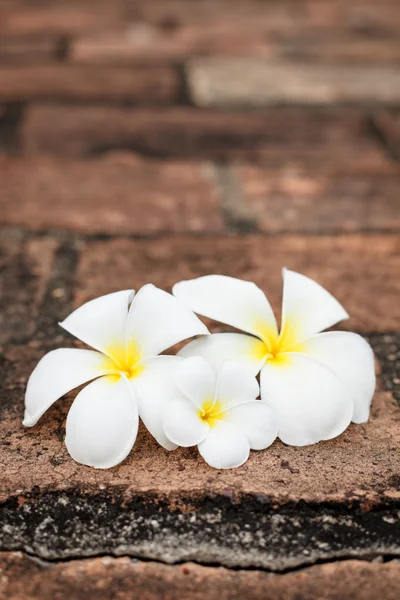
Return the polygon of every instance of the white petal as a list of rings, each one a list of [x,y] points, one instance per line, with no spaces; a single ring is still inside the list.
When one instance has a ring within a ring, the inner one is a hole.
[[[29,427],[33,426],[50,406],[59,398],[76,387],[109,372],[108,358],[97,352],[90,350],[68,348],[70,349],[58,349],[50,352],[43,357],[33,371],[28,381],[25,398],[25,414],[23,424]]]
[[[174,372],[181,359],[175,356],[160,356],[148,360],[143,363],[144,369],[139,375],[130,382],[135,392],[139,408],[139,414],[145,425],[151,434],[157,441],[161,445],[168,450],[172,450],[176,448],[176,444],[172,443],[165,435],[162,425],[162,416],[165,405],[175,398],[181,395],[175,384],[174,377]]]
[[[129,302],[133,299],[134,294],[133,290],[125,290],[106,295],[87,302],[72,313],[59,325],[64,329],[87,344],[111,357],[117,352],[118,356],[125,345],[126,328]]]
[[[182,357],[197,356],[201,356],[211,363],[218,372],[226,360],[231,360],[241,364],[249,370],[253,375],[257,375],[265,361],[266,348],[261,340],[248,335],[237,333],[216,333],[194,340],[181,349],[178,355]]]
[[[353,422],[362,423],[368,421],[370,407],[376,384],[374,357],[372,349],[365,339],[356,333],[334,331],[316,335],[303,342],[304,352],[310,355],[333,370],[345,384],[352,394],[354,405]]]
[[[302,446],[311,444],[336,437],[345,430],[351,421],[353,410],[353,402],[350,392],[336,374],[323,364],[310,357],[290,352],[288,356],[288,364],[275,364],[268,361],[261,371],[261,388],[262,400],[272,407],[278,419],[278,434],[281,440],[289,445]]]
[[[274,411],[265,403],[258,400],[257,400],[235,406],[224,413],[225,418],[237,426],[238,429],[245,434],[250,444],[251,449],[256,450],[264,449],[270,446],[277,437],[278,429],[278,423]]]
[[[227,421],[219,421],[216,425],[211,428],[205,440],[201,442],[198,446],[199,451],[204,460],[212,467],[219,469],[225,469],[238,467],[245,463],[249,456],[250,449],[250,445],[246,435],[239,430],[235,425]]]
[[[343,319],[347,319],[349,315],[335,298],[319,284],[306,276],[284,268],[283,273],[284,281],[283,290],[282,323],[281,332],[291,343],[300,341],[321,331],[332,326]]]
[[[216,399],[222,403],[225,408],[230,408],[238,404],[251,401],[258,397],[259,393],[259,386],[256,378],[249,369],[238,363],[231,361],[225,361],[219,371],[216,394]]]
[[[194,356],[181,361],[175,371],[175,383],[184,396],[192,402],[195,406],[200,407],[207,401],[213,401],[215,394],[217,377],[216,372],[209,362],[203,358],[198,356]]]
[[[270,305],[263,291],[253,283],[221,275],[208,275],[196,279],[178,282],[173,288],[174,295],[197,313],[255,335],[268,337],[271,333],[276,335],[277,329],[275,318]]]
[[[138,414],[136,402],[132,391],[125,377],[108,376],[96,380],[83,389],[77,396],[71,407],[67,418],[66,429],[66,446],[73,459],[80,463],[102,469],[113,467],[125,459],[131,450],[136,439],[138,427]]]
[[[206,437],[209,430],[209,425],[201,420],[199,414],[199,410],[195,405],[185,398],[176,398],[167,404],[164,409],[162,422],[164,432],[168,439],[180,446],[186,447],[195,445],[202,441]]]
[[[127,335],[127,343],[136,343],[143,358],[149,358],[155,356],[179,342],[196,335],[208,334],[208,329],[189,308],[180,302],[170,294],[148,283],[139,291],[133,301],[129,313]]]

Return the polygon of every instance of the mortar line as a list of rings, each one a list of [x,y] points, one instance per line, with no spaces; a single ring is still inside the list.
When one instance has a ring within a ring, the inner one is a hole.
[[[60,564],[66,564],[77,561],[88,561],[92,559],[105,558],[111,558],[113,561],[121,558],[127,558],[132,561],[146,563],[154,563],[159,565],[175,567],[185,565],[191,563],[201,567],[216,568],[222,568],[229,571],[240,572],[261,572],[272,575],[284,575],[298,572],[305,571],[315,566],[336,563],[343,563],[356,560],[360,562],[369,563],[378,562],[382,563],[397,562],[400,558],[400,553],[384,554],[377,552],[366,553],[360,556],[355,553],[351,554],[336,555],[325,559],[318,559],[310,563],[307,563],[279,570],[275,570],[261,566],[249,566],[245,567],[237,566],[228,566],[218,562],[202,562],[190,557],[184,560],[170,562],[164,561],[158,558],[151,558],[135,554],[114,554],[107,552],[101,552],[94,554],[78,556],[80,555],[52,559],[43,558],[33,552],[26,550],[16,550],[0,549],[0,553],[17,552],[23,553],[33,561],[43,565],[50,566]]]

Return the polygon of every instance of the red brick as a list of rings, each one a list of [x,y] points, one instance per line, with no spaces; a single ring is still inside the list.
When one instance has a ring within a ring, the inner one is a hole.
[[[115,484],[139,493],[154,490],[154,478],[156,473],[158,494],[193,493],[197,490],[220,492],[228,488],[241,493],[261,493],[280,502],[286,499],[324,501],[339,499],[346,501],[354,495],[365,498],[399,497],[395,476],[400,467],[398,448],[400,432],[398,425],[399,411],[390,392],[376,392],[371,420],[363,426],[352,426],[337,439],[304,448],[287,447],[279,442],[265,452],[254,453],[242,469],[225,472],[222,478],[202,461],[195,452],[182,449],[172,453],[164,453],[145,432],[141,430],[134,452],[117,468],[102,472],[100,480],[96,471],[73,463],[60,439],[60,433],[71,399],[58,402],[41,420],[37,427],[27,431],[21,424],[24,385],[32,369],[45,350],[34,340],[23,346],[9,346],[5,353],[2,378],[3,394],[1,407],[0,438],[6,431],[9,444],[2,447],[3,470],[1,492],[3,496],[28,493],[35,485],[46,491],[69,489],[71,485],[82,492],[92,490],[100,481],[106,487]],[[366,235],[335,237],[260,237],[210,236],[206,238],[176,235],[146,240],[120,240],[92,242],[82,246],[76,277],[75,306],[93,297],[131,285],[136,289],[149,281],[166,289],[179,279],[217,272],[253,280],[265,290],[278,313],[281,294],[281,267],[285,265],[313,277],[335,294],[351,314],[351,319],[339,327],[361,331],[387,331],[399,329],[399,237]],[[281,467],[282,461],[289,463],[297,472]],[[38,444],[47,450],[38,455]],[[57,469],[51,462],[57,456]]]
[[[204,0],[200,2],[186,2],[186,0],[154,0],[150,2],[130,3],[115,0],[111,3],[106,0],[60,0],[56,3],[39,3],[35,5],[13,2],[0,8],[0,31],[22,34],[40,32],[61,32],[69,34],[103,30],[128,23],[146,23],[170,30],[182,28],[188,25],[215,27],[220,23],[224,24],[222,31],[238,29],[262,33],[264,36],[297,35],[301,32],[308,34],[315,32],[347,31],[397,34],[400,20],[396,2],[392,0],[385,0],[377,4],[372,0],[357,0],[351,3],[341,0],[334,2],[330,0],[305,0],[300,3],[295,0],[265,3],[256,1],[249,2],[222,0]]]
[[[398,273],[400,266],[400,235],[347,235],[343,236],[274,236],[270,237],[252,236],[218,236],[199,239],[182,236],[143,241],[123,240],[91,244],[82,254],[78,270],[77,288],[75,301],[78,305],[91,298],[123,287],[127,273],[135,273],[132,285],[136,288],[150,281],[159,286],[169,290],[177,280],[191,278],[211,273],[221,273],[254,281],[267,293],[276,312],[280,312],[281,292],[281,269],[285,266],[303,273],[317,280],[335,295],[344,305],[352,318],[339,326],[345,329],[367,332],[399,331],[400,322],[400,306],[398,299],[400,288]]]
[[[170,163],[142,161],[127,153],[84,161],[44,158],[28,160],[12,159],[0,161],[0,178],[2,185],[0,200],[0,222],[4,224],[21,225],[29,229],[42,230],[53,228],[70,229],[85,233],[134,234],[145,234],[162,231],[214,231],[222,229],[222,219],[218,205],[215,187],[205,165],[185,163]]]
[[[243,27],[239,23],[227,24],[224,19],[206,24],[193,23],[178,27],[166,28],[145,22],[135,23],[116,31],[91,34],[77,38],[71,43],[69,58],[73,62],[87,64],[134,64],[141,61],[182,59],[193,56],[221,56],[270,58],[284,58],[296,62],[303,60],[327,63],[382,64],[397,64],[400,58],[400,51],[397,39],[372,39],[354,35],[333,34],[327,38],[325,30],[314,36],[310,34],[295,38],[292,33],[278,39],[275,33],[267,33],[262,29],[258,31],[256,27]]]
[[[379,38],[373,38],[353,32],[346,35],[334,35],[328,36],[323,33],[319,35],[298,37],[289,37],[279,42],[277,56],[295,62],[302,61],[310,61],[328,63],[359,64],[398,64],[400,57],[400,47],[396,37],[390,38],[385,37]]]
[[[12,340],[16,341],[25,340],[35,331],[37,316],[47,288],[48,280],[50,276],[57,244],[53,239],[34,239],[27,241],[23,241],[21,234],[12,230],[1,230],[0,235],[0,291],[1,301],[0,326],[0,347]]]
[[[356,0],[350,3],[345,0],[338,0],[334,2],[330,0],[288,0],[269,2],[250,1],[206,0],[199,2],[187,2],[183,0],[156,0],[132,6],[129,14],[132,18],[173,29],[193,24],[201,27],[223,22],[226,29],[247,30],[255,33],[262,32],[278,38],[283,35],[298,35],[302,32],[307,35],[318,32],[324,35],[333,31],[340,32],[378,33],[387,35],[391,33],[397,36],[400,20],[397,4],[394,0],[384,0],[378,4],[372,0]]]
[[[350,171],[332,173],[326,168],[318,169],[311,165],[286,165],[279,169],[269,169],[249,166],[238,168],[237,173],[242,185],[242,193],[248,206],[256,218],[259,229],[266,232],[293,231],[315,233],[368,230],[400,230],[400,204],[398,198],[398,192],[400,181],[400,171],[394,168],[392,173],[358,174]]]
[[[352,500],[379,502],[399,497],[397,476],[400,466],[398,448],[400,437],[398,425],[399,409],[390,392],[377,392],[374,399],[371,417],[367,424],[360,426],[352,425],[339,438],[307,447],[288,447],[277,440],[273,446],[262,452],[252,452],[247,463],[242,468],[224,472],[211,470],[198,454],[197,449],[181,448],[172,453],[164,452],[143,427],[140,428],[134,450],[123,463],[112,469],[100,472],[73,462],[63,442],[65,435],[65,419],[76,391],[57,402],[44,415],[36,427],[28,430],[22,426],[24,389],[30,373],[47,349],[60,346],[55,337],[53,345],[45,349],[34,340],[27,344],[9,347],[3,352],[1,390],[2,400],[0,429],[1,439],[8,442],[2,444],[2,485],[0,491],[0,502],[10,498],[29,496],[35,489],[44,493],[77,490],[81,494],[91,494],[104,488],[120,502],[132,494],[156,493],[174,502],[180,495],[197,497],[209,494],[220,494],[228,490],[233,494],[261,494],[272,503],[307,501],[312,502],[348,502]],[[124,285],[137,285],[131,271],[124,274]],[[111,274],[108,269],[102,276],[106,279]]]
[[[133,69],[121,68],[89,67],[62,65],[0,68],[0,100],[9,101],[43,99],[132,101],[150,104],[156,104],[173,102],[177,97],[179,85],[177,74],[173,68],[167,67],[137,67]]]
[[[243,598],[251,600],[329,600],[374,600],[378,597],[388,600],[397,600],[399,591],[400,566],[396,560],[382,564],[358,560],[339,561],[331,564],[316,565],[297,572],[282,574],[272,574],[260,571],[232,570],[189,563],[178,565],[167,565],[162,563],[133,561],[128,557],[119,558],[105,557],[48,564],[33,560],[22,553],[3,552],[0,556],[0,594],[9,600],[54,600],[96,600],[100,597],[104,600],[128,600],[139,595],[142,600],[174,600],[178,598],[185,600],[203,600],[205,596],[211,600],[239,600]]]
[[[63,0],[65,1],[38,3],[34,5],[27,3],[11,3],[0,8],[0,32],[7,34],[28,34],[57,33],[70,34],[108,28],[113,25],[119,24],[124,21],[125,15],[123,3],[119,0],[115,0],[111,3],[106,0],[81,0],[75,1]]]
[[[382,169],[389,163],[377,143],[369,134],[363,114],[351,111],[286,109],[271,109],[266,114],[248,113],[224,113],[216,111],[201,111],[190,108],[176,108],[165,110],[134,109],[110,107],[96,107],[42,106],[38,105],[27,109],[22,127],[21,142],[23,151],[28,154],[49,153],[68,155],[82,155],[114,148],[128,148],[144,154],[160,157],[211,158],[219,159],[238,158],[261,161],[279,165],[284,161],[308,160],[317,163],[336,162],[355,169]]]
[[[276,55],[276,45],[273,40],[267,40],[264,35],[256,36],[251,30],[239,30],[235,29],[226,31],[226,26],[224,22],[219,22],[200,27],[190,26],[172,31],[162,28],[157,28],[146,23],[133,24],[129,27],[116,32],[84,37],[72,43],[70,57],[72,61],[79,63],[132,63],[143,60],[169,60],[186,58],[192,55],[257,55],[268,57]]]
[[[192,60],[187,69],[190,90],[194,101],[199,107],[215,107],[219,106],[240,107],[255,107],[285,104],[327,105],[336,103],[349,104],[381,103],[392,104],[400,102],[400,72],[393,66],[345,65],[317,65],[304,62],[295,64],[248,59],[201,58]]]
[[[9,64],[19,64],[17,63],[30,64],[48,62],[57,58],[57,53],[60,46],[60,40],[57,36],[51,35],[32,35],[28,36],[0,36],[0,62],[2,65]]]

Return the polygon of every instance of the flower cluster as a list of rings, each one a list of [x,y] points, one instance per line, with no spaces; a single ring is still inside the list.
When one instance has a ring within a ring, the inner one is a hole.
[[[250,449],[261,450],[271,445],[277,436],[287,445],[302,446],[333,438],[343,432],[351,422],[360,423],[367,421],[375,385],[374,358],[370,345],[358,334],[339,331],[322,332],[349,316],[336,299],[316,282],[303,275],[284,269],[282,317],[279,331],[268,298],[255,284],[221,275],[210,275],[175,284],[172,295],[149,284],[135,294],[133,290],[115,292],[88,302],[76,310],[59,325],[94,350],[71,348],[54,350],[43,357],[29,378],[26,392],[24,426],[32,427],[56,400],[76,387],[89,382],[76,396],[66,420],[66,446],[73,459],[82,464],[99,468],[110,468],[124,460],[135,443],[140,417],[152,436],[167,450],[196,445],[205,461],[214,468],[231,468],[240,466],[248,459]],[[211,334],[195,313],[213,319],[246,333],[231,332]],[[175,356],[160,354],[179,342],[195,337]]]

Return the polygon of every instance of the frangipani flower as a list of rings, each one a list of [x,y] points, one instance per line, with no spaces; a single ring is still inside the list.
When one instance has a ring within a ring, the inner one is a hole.
[[[301,446],[332,438],[344,431],[351,421],[361,423],[368,420],[370,406],[375,386],[374,358],[371,348],[361,336],[353,333],[336,331],[319,333],[349,316],[335,298],[317,283],[303,275],[283,269],[284,281],[281,330],[279,334],[271,307],[264,293],[253,283],[219,275],[211,275],[175,284],[173,294],[197,313],[242,330],[250,334],[230,333],[212,334],[189,343],[179,354],[184,357],[195,355],[203,356],[217,368],[228,358],[247,366],[255,375],[261,370],[261,399],[275,410],[278,420],[279,437],[287,444]]]
[[[77,462],[99,468],[109,468],[121,462],[129,453],[135,441],[138,427],[138,413],[151,433],[161,445],[170,450],[176,448],[164,435],[161,423],[161,406],[175,389],[170,372],[182,360],[175,356],[156,356],[161,352],[183,340],[199,334],[207,334],[208,330],[192,311],[169,294],[149,284],[140,289],[136,296],[132,289],[109,294],[88,302],[76,310],[60,324],[67,331],[96,350],[58,349],[45,355],[31,374],[26,389],[24,426],[33,426],[54,401],[81,384],[94,380],[78,394],[68,414],[66,426],[66,445],[71,455]]]
[[[175,381],[179,392],[174,399],[165,404],[162,421],[164,432],[169,439],[176,444],[184,447],[197,445],[201,455],[210,466],[217,468],[232,468],[240,466],[248,459],[250,449],[261,450],[271,445],[277,434],[277,420],[272,410],[264,403],[255,399],[259,394],[259,388],[256,378],[245,368],[230,361],[224,362],[218,374],[203,357],[191,357],[181,362],[175,372]]]

